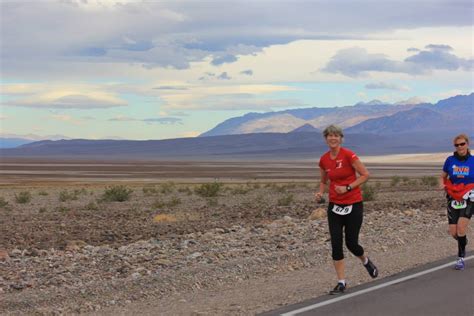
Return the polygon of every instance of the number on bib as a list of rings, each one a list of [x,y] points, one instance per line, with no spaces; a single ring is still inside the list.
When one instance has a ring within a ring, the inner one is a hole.
[[[352,209],[352,205],[345,206],[341,206],[334,204],[333,209],[332,207],[332,212],[333,212],[339,215],[346,215],[351,213]]]
[[[466,200],[456,201],[458,200],[452,200],[451,203],[451,207],[454,209],[462,209],[466,208],[467,204]]]

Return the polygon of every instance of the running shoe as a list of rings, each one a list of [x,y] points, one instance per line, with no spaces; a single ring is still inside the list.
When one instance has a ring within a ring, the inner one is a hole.
[[[465,268],[465,263],[463,258],[462,257],[458,259],[454,267],[457,270],[464,270]]]
[[[378,270],[376,266],[374,264],[369,258],[368,261],[364,266],[368,272],[369,274],[372,278],[376,278],[378,275]]]
[[[343,294],[346,288],[346,284],[338,282],[334,289],[329,292],[330,295],[334,295]]]

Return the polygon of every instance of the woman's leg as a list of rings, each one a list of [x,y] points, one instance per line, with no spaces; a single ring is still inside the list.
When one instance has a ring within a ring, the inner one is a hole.
[[[359,243],[359,234],[363,220],[363,204],[364,203],[361,202],[353,204],[353,208],[350,214],[346,215],[345,224],[345,239],[347,247],[353,254],[361,259],[365,263],[364,249]]]
[[[328,218],[329,230],[331,238],[332,254],[333,263],[337,274],[338,280],[344,280],[345,276],[344,262],[343,247],[343,220],[341,215],[338,215],[332,212],[333,203],[329,203],[328,212]]]
[[[372,278],[376,278],[378,275],[378,269],[370,259],[365,255],[363,247],[359,243],[359,235],[361,227],[363,220],[363,202],[353,204],[353,209],[346,219],[345,226],[345,234],[346,244],[348,248],[353,254],[359,258],[369,274]]]
[[[457,224],[449,224],[449,233],[453,238],[457,240]]]
[[[467,238],[466,235],[467,229],[470,219],[465,217],[460,217],[458,220],[457,226],[456,228],[457,232],[458,248],[458,257],[463,258],[465,257],[465,250],[467,242]]]

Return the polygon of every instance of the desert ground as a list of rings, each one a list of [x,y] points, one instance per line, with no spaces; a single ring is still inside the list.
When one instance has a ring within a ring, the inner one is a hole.
[[[330,243],[324,206],[314,203],[313,194],[319,181],[315,161],[263,162],[216,161],[212,162],[130,161],[56,161],[36,159],[1,159],[0,171],[0,314],[44,314],[195,315],[251,315],[327,293],[335,281],[330,255]],[[456,255],[456,242],[446,234],[445,196],[435,185],[445,154],[380,157],[363,157],[372,176],[364,190],[364,223],[361,234],[361,243],[381,271],[381,278],[433,260]],[[369,282],[370,278],[357,260],[346,251],[348,286]],[[469,238],[474,238],[470,229]]]

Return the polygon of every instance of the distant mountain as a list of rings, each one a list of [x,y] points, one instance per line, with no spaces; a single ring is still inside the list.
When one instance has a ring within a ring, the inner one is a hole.
[[[28,134],[12,134],[0,133],[0,138],[22,139],[25,139],[30,141],[51,140],[71,139],[72,138],[62,135],[58,134],[52,135],[47,135],[43,136],[35,134],[30,133]]]
[[[306,124],[309,124],[316,128],[321,129],[330,124],[336,124],[344,128],[353,126],[369,119],[387,116],[402,111],[408,110],[418,105],[396,104],[389,104],[376,100],[366,103],[361,102],[351,106],[320,108],[316,107],[303,109],[296,109],[264,113],[249,113],[243,116],[232,118],[221,123],[212,129],[199,136],[210,136],[240,134],[267,132],[274,132],[283,133],[290,132]]]
[[[12,148],[25,144],[29,143],[34,142],[33,140],[20,138],[2,138],[4,137],[0,138],[0,148]]]
[[[24,145],[17,148],[5,149],[0,149],[0,157],[29,157],[55,159],[92,159],[115,160],[125,159],[142,160],[214,160],[245,160],[256,159],[275,160],[313,158],[318,156],[327,151],[327,146],[320,132],[297,132],[293,133],[263,133],[175,139],[163,140],[133,141],[107,140],[76,140],[42,141]],[[355,151],[360,155],[370,155],[441,152],[451,150],[451,140],[454,133],[412,132],[393,135],[379,135],[364,133],[345,134],[345,145]]]
[[[63,135],[52,135],[42,136],[34,134],[25,134],[21,135],[17,134],[8,134],[2,133],[0,136],[0,148],[14,148],[26,144],[38,141],[45,140],[49,140],[72,139]]]
[[[310,124],[305,124],[297,128],[292,131],[289,132],[291,133],[310,132],[314,132],[317,133],[321,132],[321,131]]]
[[[435,104],[399,105],[384,104],[379,102],[363,103],[348,107],[317,109],[300,109],[260,114],[252,113],[223,122],[220,129],[232,132],[243,129],[264,131],[266,133],[246,133],[234,135],[204,136],[203,137],[140,141],[120,140],[88,140],[82,139],[53,141],[49,140],[34,142],[17,147],[0,149],[0,157],[34,157],[88,159],[96,158],[105,159],[128,159],[157,160],[164,159],[185,160],[208,159],[291,159],[312,158],[325,152],[327,147],[319,129],[331,123],[337,123],[345,128],[345,144],[360,155],[443,152],[452,150],[452,136],[462,132],[474,137],[474,93],[466,96],[458,96],[440,101]],[[275,133],[267,132],[275,127],[271,124],[277,124],[284,129],[285,133]]]
[[[402,132],[436,131],[440,133],[443,131],[459,130],[468,133],[474,132],[474,93],[466,96],[458,96],[440,101],[434,105],[429,105],[425,104],[406,111],[399,112],[389,116],[374,119],[370,119],[349,128],[345,130],[350,133],[364,133],[383,134],[390,133],[394,134]]]
[[[397,132],[405,130],[416,130],[420,131],[441,126],[449,127],[450,124],[472,124],[473,102],[473,93],[469,95],[461,95],[442,100],[435,104],[427,103],[420,103],[418,97],[394,104],[390,104],[375,100],[365,103],[361,102],[352,106],[319,108],[296,109],[264,113],[249,113],[243,116],[228,119],[200,136],[211,136],[269,132],[287,133],[307,124],[321,130],[332,123],[354,132],[361,132],[380,133],[386,128],[385,132]],[[459,117],[457,122],[455,116],[465,112],[463,119]],[[403,121],[405,116],[409,121]]]

